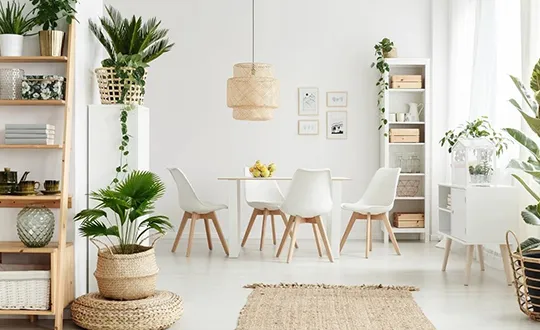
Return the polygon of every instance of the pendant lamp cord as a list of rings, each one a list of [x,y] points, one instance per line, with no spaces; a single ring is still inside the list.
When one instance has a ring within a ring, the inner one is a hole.
[[[255,0],[252,0],[252,62],[254,65],[255,51]]]

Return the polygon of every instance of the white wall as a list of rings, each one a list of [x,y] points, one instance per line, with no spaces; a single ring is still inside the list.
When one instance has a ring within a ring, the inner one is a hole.
[[[272,63],[281,85],[280,108],[276,111],[274,120],[267,122],[243,122],[232,120],[231,110],[226,107],[226,80],[231,77],[233,64],[251,60],[251,0],[228,1],[106,0],[105,4],[112,4],[125,15],[157,16],[170,31],[170,39],[177,43],[172,52],[152,63],[148,79],[146,105],[151,109],[151,168],[167,182],[168,192],[158,206],[158,211],[170,215],[177,227],[181,215],[174,183],[165,167],[176,166],[183,169],[202,198],[217,202],[227,203],[227,185],[216,180],[217,176],[240,175],[243,167],[259,159],[264,162],[274,161],[278,167],[277,175],[290,176],[297,167],[329,167],[335,175],[352,177],[354,181],[344,184],[344,201],[357,200],[378,166],[378,112],[376,106],[376,72],[369,67],[373,59],[373,45],[386,36],[396,43],[400,57],[431,57],[431,6],[429,0],[393,0],[371,1],[345,0],[256,0],[256,61]],[[349,91],[349,140],[327,140],[325,136],[325,92],[334,90]],[[319,86],[321,107],[319,117],[322,133],[317,137],[297,135],[297,92],[297,87]],[[227,228],[227,212],[221,212],[219,216]],[[345,213],[343,221],[350,215]]]

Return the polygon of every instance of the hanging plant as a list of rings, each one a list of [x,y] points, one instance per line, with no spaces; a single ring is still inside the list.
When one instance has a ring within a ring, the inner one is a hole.
[[[375,50],[376,61],[371,64],[372,69],[374,67],[380,72],[380,76],[376,84],[379,88],[377,104],[379,110],[380,116],[380,123],[378,129],[382,129],[388,122],[388,121],[385,117],[386,108],[385,110],[384,99],[386,90],[388,90],[389,84],[388,86],[387,76],[389,73],[389,66],[386,62],[386,58],[390,52],[394,49],[394,43],[387,38],[383,38],[379,43],[374,46]],[[388,136],[386,131],[383,136]]]

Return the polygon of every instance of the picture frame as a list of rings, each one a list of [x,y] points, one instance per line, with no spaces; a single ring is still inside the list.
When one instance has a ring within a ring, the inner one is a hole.
[[[319,92],[318,88],[314,87],[302,87],[298,89],[298,115],[303,116],[315,116],[319,115]]]
[[[327,139],[347,139],[348,133],[348,128],[347,111],[327,111],[326,117],[326,129]]]
[[[348,106],[348,92],[346,91],[332,91],[326,93],[326,103],[327,107],[338,107],[342,108]]]
[[[298,135],[318,135],[319,133],[319,120],[298,120]]]

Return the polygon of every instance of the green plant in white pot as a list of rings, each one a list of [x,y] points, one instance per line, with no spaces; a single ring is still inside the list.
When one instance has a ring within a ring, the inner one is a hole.
[[[22,5],[15,1],[7,2],[5,6],[1,1],[0,4],[0,52],[1,56],[22,56],[23,52],[23,46],[24,36],[33,29],[36,25],[35,19],[31,13],[25,13],[26,5]]]
[[[159,235],[164,235],[172,226],[167,216],[159,215],[154,215],[155,202],[164,195],[165,186],[158,176],[150,172],[144,171],[134,171],[112,188],[108,187],[91,193],[90,198],[98,203],[94,208],[83,210],[75,216],[75,221],[81,221],[79,230],[82,236],[90,238],[94,244],[101,243],[104,247],[99,250],[97,268],[94,274],[98,283],[99,291],[103,296],[111,299],[128,300],[145,298],[154,294],[158,270],[153,245],[144,247],[143,243],[152,229]],[[105,242],[97,238],[104,238]]]
[[[65,19],[68,24],[71,24],[73,20],[76,20],[75,16],[76,12],[75,7],[79,0],[31,0],[31,2],[35,7],[32,12],[36,14],[36,21],[37,25],[41,25],[43,29],[39,32],[40,48],[40,52],[42,56],[61,56],[65,32],[57,30],[59,20]]]

